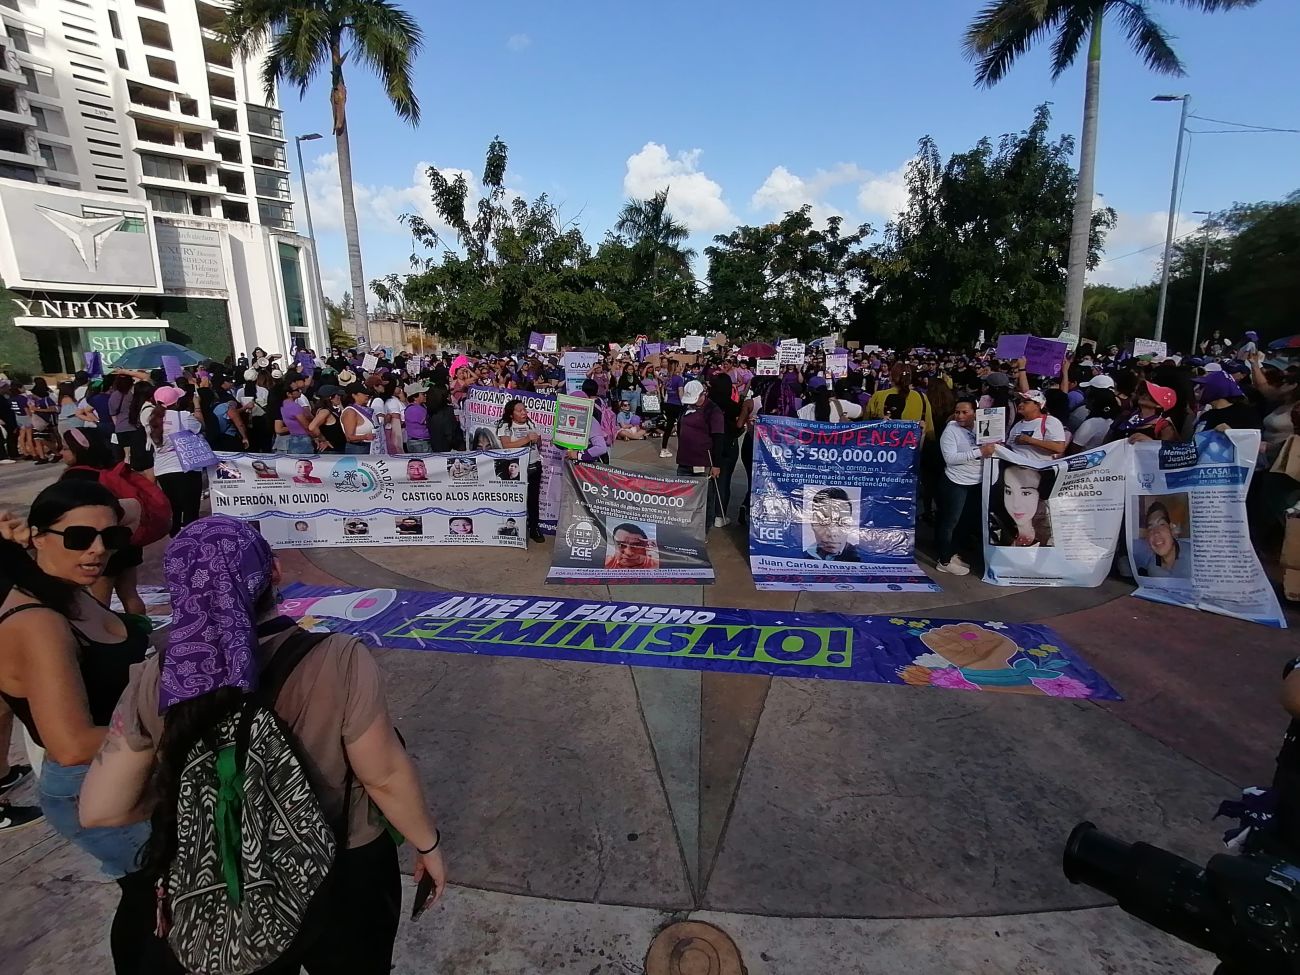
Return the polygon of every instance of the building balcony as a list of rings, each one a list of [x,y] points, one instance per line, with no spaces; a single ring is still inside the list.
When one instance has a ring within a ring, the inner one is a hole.
[[[29,110],[0,107],[0,126],[36,129],[36,120]]]
[[[11,146],[7,147],[7,143],[0,142],[0,163],[5,163],[23,166],[30,166],[43,170],[46,166],[44,160],[38,152],[29,151],[25,148],[21,150]]]
[[[26,79],[19,69],[16,61],[11,62],[6,59],[0,59],[0,87],[23,88],[26,84]]]
[[[137,135],[133,149],[138,153],[146,153],[166,155],[194,161],[219,163],[222,159],[216,152],[203,149],[194,149],[179,143],[157,142]]]
[[[125,113],[131,117],[173,126],[185,131],[194,131],[205,132],[218,130],[218,123],[212,120],[189,115],[173,108],[164,109],[153,106],[130,102]]]
[[[225,195],[227,191],[220,184],[201,183],[142,174],[140,180],[141,185],[162,189],[174,190],[194,194],[198,194],[216,197]]]

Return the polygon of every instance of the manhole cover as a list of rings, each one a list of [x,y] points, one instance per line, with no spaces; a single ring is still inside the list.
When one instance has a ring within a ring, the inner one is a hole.
[[[745,969],[738,949],[730,937],[717,927],[701,922],[688,921],[673,924],[662,930],[652,943],[646,958],[645,969],[646,975],[745,975]]]

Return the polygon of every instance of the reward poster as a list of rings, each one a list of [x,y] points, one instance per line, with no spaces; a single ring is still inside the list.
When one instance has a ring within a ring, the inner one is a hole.
[[[916,475],[921,429],[917,422],[886,420],[834,423],[760,416],[756,426],[749,543],[751,571],[759,590],[932,591],[939,589],[914,562]]]
[[[996,458],[985,462],[983,488],[985,583],[1007,586],[1095,587],[1101,584],[1110,572],[1123,519],[1127,441],[1118,441],[1087,452],[1059,460],[1035,458],[1001,447]]]
[[[1249,535],[1246,512],[1246,496],[1260,444],[1259,431],[1231,430],[1200,432],[1192,441],[1166,444],[1142,443],[1133,445],[1128,456],[1127,541],[1138,596],[1160,602],[1204,610],[1278,627],[1286,625],[1276,594],[1257,557]]]
[[[595,582],[612,584],[712,582],[714,575],[705,544],[705,522],[708,479],[684,477],[650,477],[601,464],[577,463],[565,466],[564,493],[548,582]]]
[[[300,456],[273,454],[218,453],[218,465],[210,471],[212,513],[229,515],[254,523],[273,548],[310,548],[342,543],[352,546],[430,545],[526,547],[527,449],[427,455],[338,455]]]

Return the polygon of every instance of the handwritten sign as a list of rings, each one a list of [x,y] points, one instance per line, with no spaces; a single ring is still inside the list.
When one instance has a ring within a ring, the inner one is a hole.
[[[1058,375],[1069,348],[1065,342],[1029,335],[1004,335],[999,338],[996,354],[998,358],[1012,360],[1025,358],[1027,371],[1033,374],[1044,376]]]

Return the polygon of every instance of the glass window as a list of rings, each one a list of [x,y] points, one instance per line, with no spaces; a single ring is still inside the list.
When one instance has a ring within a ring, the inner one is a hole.
[[[182,181],[186,178],[184,165],[180,160],[171,158],[147,154],[141,154],[142,175],[149,177]]]
[[[49,145],[39,144],[39,152],[44,164],[47,168],[58,169],[53,148]]]
[[[307,325],[305,317],[305,304],[301,273],[300,249],[289,244],[279,241],[278,248],[282,279],[286,302],[287,315],[290,327],[294,329],[305,329]]]
[[[189,199],[187,194],[177,191],[148,188],[145,193],[151,204],[155,209],[163,212],[182,213],[189,213]]]
[[[49,131],[47,120],[44,109],[37,106],[30,106],[30,110],[35,122],[36,126],[39,131]]]
[[[121,40],[122,36],[120,24],[117,12],[110,9],[108,12],[108,17],[113,38]]]

